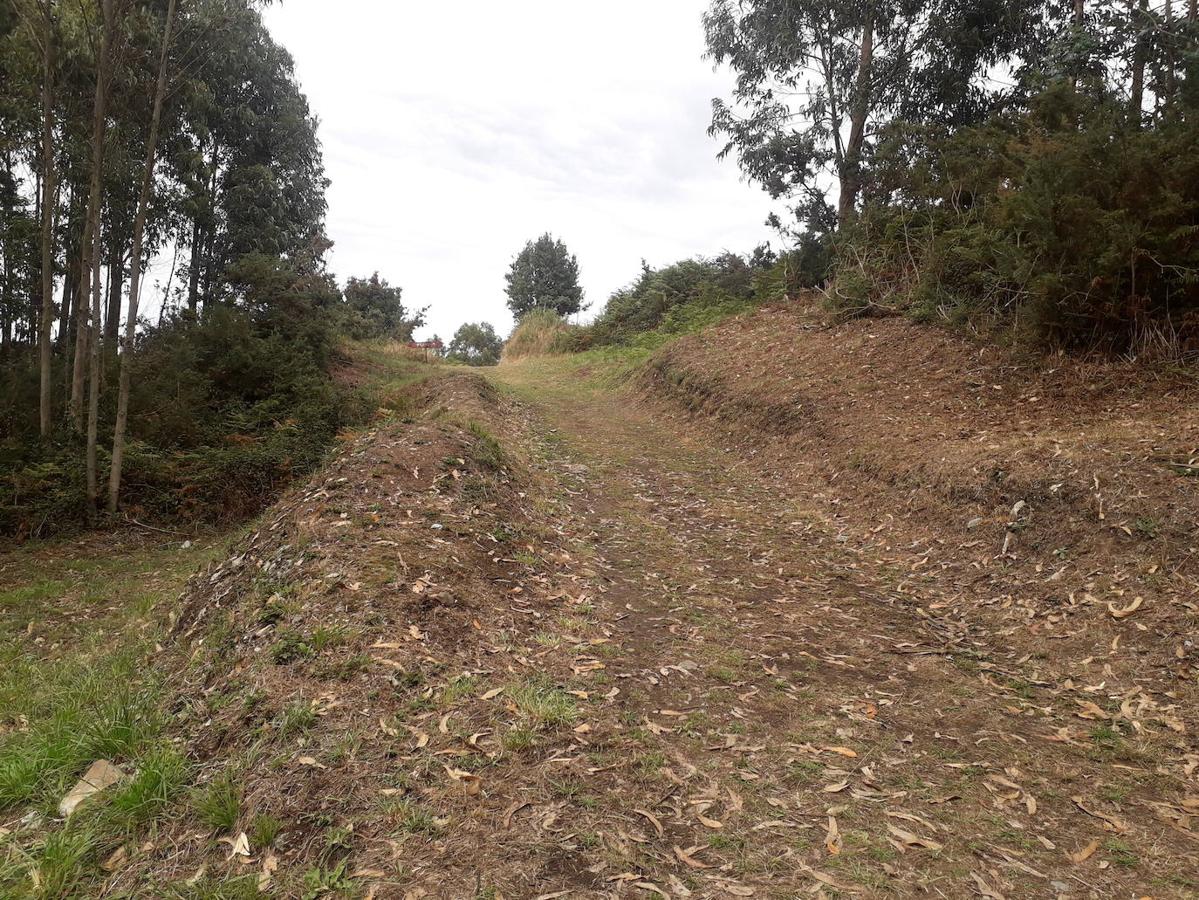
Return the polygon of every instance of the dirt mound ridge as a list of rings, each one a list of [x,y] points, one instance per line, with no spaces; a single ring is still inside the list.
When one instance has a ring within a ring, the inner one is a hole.
[[[553,664],[529,662],[527,644],[541,617],[571,601],[555,581],[558,563],[545,543],[537,489],[510,439],[522,413],[479,377],[455,374],[421,385],[413,419],[389,418],[344,446],[321,474],[283,499],[228,556],[193,578],[173,627],[180,666],[176,713],[189,756],[202,772],[190,812],[111,878],[108,890],[175,885],[202,896],[252,895],[257,885],[277,896],[342,895],[467,897],[498,877],[537,882],[541,863],[504,851],[503,814],[521,794],[520,754],[553,755],[571,746],[576,700],[561,689]]]
[[[652,357],[639,377],[642,392],[722,432],[717,438],[785,484],[820,483],[831,520],[864,549],[907,557],[913,572],[945,570],[950,607],[982,617],[991,609],[1022,609],[1025,627],[1050,632],[1064,643],[1100,647],[1118,636],[1136,649],[1124,663],[1170,677],[1192,671],[1197,589],[1195,526],[1199,513],[1199,467],[1199,391],[1193,373],[1150,371],[1130,363],[1055,357],[1024,358],[902,319],[860,320],[828,327],[804,307],[769,308],[677,342]],[[1133,607],[1138,628],[1128,635],[1113,614]]]

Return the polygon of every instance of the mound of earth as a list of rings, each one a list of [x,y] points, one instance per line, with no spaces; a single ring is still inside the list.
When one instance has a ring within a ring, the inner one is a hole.
[[[512,827],[532,798],[544,792],[541,770],[526,761],[553,757],[561,780],[574,773],[584,700],[561,687],[573,668],[588,665],[585,641],[553,661],[535,641],[541,623],[583,604],[536,509],[542,498],[512,438],[520,411],[480,378],[456,374],[423,385],[415,419],[384,421],[343,447],[317,479],[286,497],[224,558],[193,578],[173,625],[179,684],[176,713],[189,755],[202,770],[191,813],[133,855],[106,885],[111,892],[146,884],[183,890],[239,884],[278,896],[318,896],[343,890],[357,895],[469,897],[494,882],[537,884],[546,866],[570,867],[566,851],[542,854],[526,830]],[[230,797],[231,820],[218,827],[204,814],[205,796]]]

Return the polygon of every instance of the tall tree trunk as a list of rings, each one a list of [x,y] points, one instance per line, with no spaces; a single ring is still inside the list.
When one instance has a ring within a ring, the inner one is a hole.
[[[93,111],[90,186],[83,234],[80,291],[77,306],[78,312],[70,407],[71,418],[77,431],[83,431],[83,416],[84,368],[88,357],[88,344],[99,340],[99,315],[95,310],[96,303],[92,303],[92,310],[95,316],[92,327],[88,327],[88,299],[92,279],[98,278],[98,266],[94,265],[99,228],[107,106],[116,24],[115,0],[101,0],[102,15],[100,52],[96,64],[96,88]]]
[[[60,332],[58,341],[64,364],[63,395],[63,407],[69,406],[72,382],[71,375],[73,368],[73,351],[74,343],[71,333],[71,326],[75,320],[73,315],[78,279],[75,269],[76,262],[68,253],[67,258],[69,262],[64,278],[62,308],[60,312]]]
[[[866,126],[870,108],[874,42],[873,25],[874,9],[872,4],[867,6],[860,46],[859,62],[853,92],[849,102],[850,131],[839,176],[840,186],[838,217],[838,227],[844,227],[854,214],[862,183],[861,165]]]
[[[220,145],[214,140],[210,166],[211,170],[208,191],[208,200],[209,222],[204,234],[205,242],[202,252],[202,277],[200,287],[200,297],[202,303],[206,309],[213,298],[214,263],[217,230],[215,223],[217,196],[217,189],[219,181]]]
[[[3,258],[3,266],[0,273],[0,308],[3,312],[4,329],[0,329],[0,346],[6,354],[10,350],[10,345],[19,329],[19,324],[16,315],[16,304],[14,296],[16,266],[13,247],[15,240],[9,239],[9,232],[15,217],[15,182],[13,176],[12,154],[6,150],[3,156],[3,170],[0,174],[0,186],[4,189],[3,204],[0,208],[0,239],[0,252]],[[12,193],[8,189],[9,185],[14,187]]]
[[[1176,97],[1176,63],[1175,46],[1176,38],[1173,5],[1173,0],[1166,0],[1165,5],[1166,32],[1165,37],[1165,61],[1166,65],[1165,82],[1165,104],[1167,113],[1172,113]]]
[[[53,228],[57,193],[55,184],[53,131],[54,127],[53,84],[54,40],[53,0],[43,0],[44,29],[42,102],[43,106],[43,122],[42,145],[43,166],[41,224],[41,277],[42,297],[39,333],[39,424],[41,437],[47,437],[51,429],[51,366],[51,335],[54,312],[54,271]]]
[[[104,335],[105,348],[115,354],[117,337],[119,333],[120,319],[124,281],[124,247],[121,241],[117,240],[111,249],[108,267],[107,305]]]
[[[193,220],[193,225],[190,250],[188,296],[188,304],[190,312],[195,314],[197,310],[199,291],[199,284],[200,264],[203,241],[202,231],[199,221],[199,213]]]
[[[135,345],[142,263],[144,228],[152,193],[158,136],[167,83],[168,60],[173,22],[176,9],[176,0],[169,0],[163,28],[162,45],[143,178],[133,225],[132,252],[130,266],[129,300],[123,351],[121,355],[117,406],[109,484],[108,509],[114,513],[118,508],[127,422],[132,360]]]
[[[1148,25],[1147,10],[1147,0],[1129,0],[1129,10],[1135,38],[1132,64],[1129,111],[1129,119],[1133,128],[1139,129],[1143,113],[1145,72],[1147,59],[1147,29]]]
[[[86,445],[87,510],[89,523],[94,523],[97,515],[98,503],[97,446],[100,384],[100,355],[101,345],[99,333],[101,310],[101,244],[98,226],[92,246],[92,294],[91,299],[93,331],[88,347],[89,388]]]
[[[69,354],[72,292],[78,279],[75,267],[79,254],[73,251],[73,236],[76,230],[75,224],[78,217],[78,213],[75,188],[73,183],[68,183],[68,189],[66,233],[64,237],[64,264],[65,268],[61,302],[59,312],[59,330],[55,341],[59,350],[65,357]]]

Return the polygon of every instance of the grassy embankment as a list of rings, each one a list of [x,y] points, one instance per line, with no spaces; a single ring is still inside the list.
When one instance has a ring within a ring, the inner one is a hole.
[[[231,533],[207,535],[191,541],[157,531],[149,535],[127,532],[0,546],[0,896],[78,897],[104,872],[119,866],[124,847],[132,837],[152,841],[157,822],[186,811],[217,829],[239,799],[214,788],[194,791],[192,766],[170,738],[170,686],[162,682],[156,663],[162,652],[173,603],[191,574],[223,551],[241,530]],[[404,390],[433,371],[382,345],[358,344],[350,348],[351,365],[339,375],[350,382],[358,401],[390,415],[403,407]],[[132,776],[79,808],[65,823],[58,820],[58,802],[94,760],[109,759]],[[207,896],[202,878],[194,886],[196,896]]]

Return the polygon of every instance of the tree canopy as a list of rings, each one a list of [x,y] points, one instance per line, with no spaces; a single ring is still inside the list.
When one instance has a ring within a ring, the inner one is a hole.
[[[1037,0],[994,0],[965,4],[951,0],[790,0],[715,0],[704,17],[708,53],[715,62],[729,65],[737,75],[732,101],[714,100],[711,133],[725,137],[724,155],[735,151],[747,175],[762,184],[774,198],[793,198],[799,217],[818,230],[826,230],[852,216],[868,176],[873,146],[881,128],[897,116],[907,121],[964,123],[979,120],[993,108],[1000,94],[985,75],[1009,62],[1037,19]],[[829,181],[837,183],[836,205],[827,200]]]
[[[508,305],[517,320],[535,308],[551,309],[564,317],[580,312],[583,308],[583,291],[579,283],[579,269],[577,258],[569,252],[564,242],[547,233],[533,241],[529,241],[516,257],[506,275]]]
[[[504,343],[490,323],[464,323],[455,333],[448,348],[448,358],[475,366],[490,366],[498,363]]]
[[[392,287],[375,272],[369,279],[349,278],[344,290],[346,330],[353,336],[360,338],[383,337],[401,341],[410,341],[415,330],[423,324],[425,309],[409,312],[401,301],[402,288]]]
[[[732,96],[714,100],[711,128],[750,178],[793,207],[793,220],[773,219],[785,231],[800,234],[804,248],[823,246],[831,265],[833,303],[856,312],[899,307],[930,318],[1011,323],[1022,332],[1053,343],[1101,343],[1120,349],[1199,342],[1199,260],[1193,239],[1199,196],[1193,161],[1199,131],[1199,4],[1129,0],[995,0],[966,4],[947,0],[713,0],[704,20],[709,55],[737,75]]]

